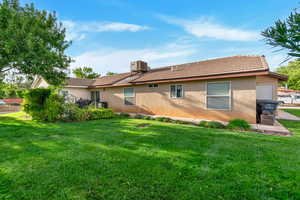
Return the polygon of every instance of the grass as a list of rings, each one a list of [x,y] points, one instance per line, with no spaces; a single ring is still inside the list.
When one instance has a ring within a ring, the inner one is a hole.
[[[300,117],[300,109],[282,109],[285,111],[298,117]]]
[[[300,123],[284,121],[282,123],[291,128],[295,135],[291,137],[274,136],[251,133],[241,133],[224,130],[211,129],[136,119],[116,119],[75,123],[43,123],[27,120],[22,113],[0,116],[0,199],[28,200],[59,199],[120,200],[124,199],[137,200],[159,200],[228,199],[232,200],[249,199],[300,199]]]

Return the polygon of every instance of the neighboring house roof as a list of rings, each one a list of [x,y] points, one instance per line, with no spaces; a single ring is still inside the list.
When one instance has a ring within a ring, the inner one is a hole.
[[[231,57],[219,58],[177,65],[168,66],[159,68],[150,69],[146,72],[130,72],[100,77],[92,80],[90,79],[86,79],[72,78],[68,79],[66,87],[87,87],[92,88],[111,87],[126,86],[150,83],[176,82],[185,81],[200,80],[224,78],[241,77],[246,76],[267,75],[282,80],[287,80],[287,76],[268,71],[270,70],[264,56],[233,56]]]
[[[24,101],[23,100],[22,98],[5,98],[1,100],[3,101],[7,104],[20,104]]]

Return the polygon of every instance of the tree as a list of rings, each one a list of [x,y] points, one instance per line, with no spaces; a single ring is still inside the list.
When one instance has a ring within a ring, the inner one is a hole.
[[[90,67],[79,67],[77,68],[76,68],[72,71],[76,78],[81,78],[94,79],[100,76],[101,75],[95,72],[92,71],[94,70]]]
[[[110,72],[110,71],[105,74],[107,75],[116,75],[118,73],[112,72]]]
[[[18,0],[3,0],[0,4],[0,73],[4,74],[5,73],[12,70],[20,74],[33,76],[40,75],[52,85],[59,85],[66,78],[67,70],[71,61],[71,58],[65,54],[65,50],[70,46],[71,42],[65,40],[66,34],[65,28],[63,28],[62,23],[58,23],[57,20],[56,14],[43,10],[36,10],[33,4],[27,4],[23,7],[21,7]]]
[[[268,28],[261,33],[265,38],[266,43],[274,47],[282,47],[278,50],[282,50],[285,49],[289,51],[288,54],[288,58],[293,57],[300,57],[300,48],[299,44],[300,40],[300,13],[298,13],[296,9],[295,11],[290,14],[290,15],[285,21],[279,20],[275,22],[275,25]]]
[[[297,60],[289,62],[287,66],[278,67],[277,72],[283,74],[290,76],[289,77],[288,81],[280,83],[283,86],[287,85],[289,87],[287,88],[293,89],[300,90],[300,60]]]

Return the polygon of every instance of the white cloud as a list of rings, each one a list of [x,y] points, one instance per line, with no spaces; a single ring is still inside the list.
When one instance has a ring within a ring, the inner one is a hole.
[[[192,20],[180,19],[172,17],[162,15],[158,15],[159,18],[164,21],[168,23],[177,25],[183,28],[188,33],[200,38],[212,38],[221,40],[240,41],[254,41],[259,39],[260,35],[258,31],[246,30],[241,29],[237,28],[228,27],[214,22],[215,21],[210,18],[205,18],[203,17],[198,19]]]
[[[132,24],[117,22],[78,22],[67,20],[62,21],[62,22],[67,31],[67,40],[81,40],[85,38],[87,33],[98,32],[136,32],[150,29],[150,27],[146,26],[136,25],[138,24]]]
[[[154,67],[163,66],[169,64],[175,64],[187,62],[190,55],[194,54],[195,50],[191,47],[187,45],[182,45],[174,43],[171,43],[157,48],[135,49],[98,49],[100,50],[86,52],[74,58],[75,62],[71,64],[71,68],[82,66],[87,66],[91,67],[96,71],[102,74],[104,74],[109,71],[118,72],[128,72],[129,70],[130,62],[136,60],[142,60],[147,61],[150,67]],[[176,44],[178,48],[174,49],[169,49]]]

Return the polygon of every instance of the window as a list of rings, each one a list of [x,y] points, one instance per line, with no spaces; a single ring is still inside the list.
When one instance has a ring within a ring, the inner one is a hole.
[[[230,110],[231,108],[231,103],[230,86],[230,82],[216,82],[214,83],[207,83],[207,109],[226,110]]]
[[[171,85],[170,88],[171,92],[170,93],[170,97],[173,98],[182,98],[183,96],[183,86],[181,85]]]
[[[149,84],[148,87],[151,88],[158,88],[158,84]]]
[[[100,101],[100,92],[98,91],[91,91],[91,100],[94,102],[99,103]]]
[[[124,88],[124,104],[127,105],[135,105],[135,99],[134,88]]]

